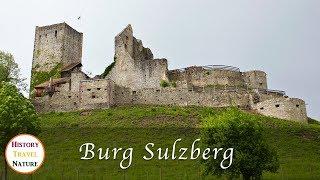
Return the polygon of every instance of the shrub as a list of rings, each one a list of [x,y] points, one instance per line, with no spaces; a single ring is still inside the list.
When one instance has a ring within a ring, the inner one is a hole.
[[[101,75],[102,78],[105,78],[110,72],[113,68],[115,64],[116,61],[112,62],[109,66],[106,67],[104,71]],[[115,56],[114,61],[116,58]]]
[[[31,83],[30,87],[30,91],[32,91],[34,89],[34,85],[35,86],[49,80],[51,77],[56,78],[60,78],[61,76],[60,72],[62,65],[61,63],[57,63],[49,72],[43,71],[36,71],[36,69],[33,69],[32,72]]]
[[[175,81],[172,81],[171,83],[172,87],[176,88],[177,85]]]
[[[168,82],[164,80],[161,80],[160,85],[160,86],[164,88],[169,86]]]

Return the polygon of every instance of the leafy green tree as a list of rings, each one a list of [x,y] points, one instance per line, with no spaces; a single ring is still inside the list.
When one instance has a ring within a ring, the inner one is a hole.
[[[21,78],[20,75],[20,70],[17,63],[16,63],[12,54],[1,51],[0,52],[0,85],[2,81],[3,82],[9,82],[14,84],[22,90],[24,90],[25,91],[27,86],[25,82],[25,78]]]
[[[221,169],[220,164],[223,159],[222,154],[215,160],[211,158],[202,161],[205,167],[204,175],[210,174],[219,176],[220,178],[223,174],[230,178],[239,178],[241,174],[244,180],[255,179],[261,179],[263,171],[277,172],[279,165],[278,157],[276,152],[268,146],[263,137],[263,129],[259,121],[260,117],[251,114],[245,113],[235,107],[230,107],[224,112],[218,115],[204,118],[203,128],[201,133],[203,146],[213,148],[215,147],[220,148],[234,148],[234,152],[232,164],[228,169]]]
[[[40,132],[40,128],[39,123],[34,107],[29,100],[25,98],[13,84],[2,81],[0,91],[0,151],[4,155],[5,148],[10,139],[19,134],[27,133],[29,134],[38,135]],[[5,175],[5,180],[7,177],[7,165],[4,159]]]

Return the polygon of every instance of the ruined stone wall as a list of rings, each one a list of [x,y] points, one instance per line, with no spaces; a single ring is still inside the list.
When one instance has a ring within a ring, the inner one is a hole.
[[[146,88],[160,87],[161,78],[162,79],[166,79],[167,64],[167,60],[165,59],[154,59],[156,60],[152,60],[142,61],[134,65],[136,70],[132,77],[135,81],[132,81],[132,85],[128,86],[134,89]]]
[[[47,96],[41,97],[37,97],[34,99],[32,101],[37,111],[41,113],[44,112],[64,112],[81,110],[88,109],[94,109],[107,108],[115,104],[114,96],[115,90],[115,86],[112,81],[103,79],[97,80],[84,80],[80,81],[78,91],[71,91],[70,83],[61,84],[60,87],[56,87],[55,92],[52,97]],[[73,84],[74,82],[70,82]]]
[[[281,98],[274,98],[264,101],[257,103],[256,110],[257,108],[258,113],[268,116],[270,116],[278,118],[291,120],[301,122],[307,123],[307,119],[306,106],[304,101],[300,99],[296,98],[287,98],[283,97]]]
[[[167,59],[153,59],[153,55],[150,49],[143,47],[141,40],[136,39],[133,35],[132,27],[129,24],[120,34],[115,37],[115,60],[116,62],[114,67],[106,77],[106,79],[110,79],[114,81],[118,85],[134,89],[151,88],[159,87],[162,79],[167,79],[166,73],[167,73]]]
[[[141,90],[132,90],[125,88],[118,87],[116,90],[116,97],[117,103],[122,104],[149,104],[172,105],[186,106],[189,105],[203,106],[218,107],[224,107],[232,105],[230,104],[236,105],[243,108],[247,107],[249,103],[249,97],[250,93],[243,91],[214,90],[213,88],[204,88],[203,91],[196,91],[191,89],[185,88],[149,88]]]
[[[172,70],[167,72],[169,81],[184,82],[188,84],[188,87],[193,86],[221,85],[233,86],[246,87],[253,89],[257,88],[262,89],[267,89],[267,82],[266,73],[262,71],[250,71],[241,73],[240,71],[234,71],[218,69],[205,69],[201,67],[189,67],[182,70]]]
[[[223,89],[213,87],[193,88],[148,88],[141,90],[134,90],[117,86],[116,88],[115,99],[117,105],[124,104],[152,104],[169,105],[186,106],[190,105],[216,107],[226,107],[232,105],[238,106],[243,109],[251,109],[255,110],[259,113],[267,116],[271,116],[283,119],[305,122],[307,117],[305,104],[303,100],[292,98],[286,98],[282,95],[276,93],[260,94],[259,102],[253,102],[253,98],[258,95],[256,92],[242,88],[237,89],[236,87]],[[276,107],[277,103],[281,106]]]
[[[225,107],[232,104],[244,108],[248,106],[250,94],[244,91],[229,91],[215,90],[211,88],[205,88],[204,91],[195,91],[184,88],[149,88],[141,90],[133,90],[113,84],[111,80],[105,80],[93,81],[81,81],[81,88],[79,93],[75,92],[56,92],[52,97],[46,96],[33,99],[32,101],[36,108],[37,112],[62,112],[82,110],[106,108],[116,105],[133,104],[149,104],[172,105],[186,106],[190,105],[218,107]]]
[[[69,82],[63,84],[59,84],[55,87],[55,91],[62,92],[67,92],[71,90],[71,82],[69,79]]]
[[[251,71],[243,72],[243,78],[245,83],[247,87],[254,89],[256,88],[263,89],[267,89],[267,80],[266,73],[262,71],[254,70],[256,71]]]
[[[70,92],[66,91],[68,92],[55,92],[52,97],[47,96],[41,97],[37,97],[31,100],[35,108],[38,113],[51,112],[64,112],[77,111],[79,107],[79,95],[78,93]]]
[[[253,109],[263,115],[302,122],[307,122],[306,106],[303,100],[292,98],[287,98],[275,93],[264,94],[260,94],[257,102],[256,103],[254,97],[257,97],[258,93],[245,88],[229,87],[222,88],[218,86],[219,87],[185,88],[174,88],[170,87],[164,88],[156,88],[134,89],[116,85],[112,80],[99,79],[97,80],[82,80],[80,83],[80,91],[78,92],[67,91],[70,83],[65,83],[60,88],[66,91],[56,92],[52,97],[47,96],[34,99],[33,102],[38,112],[48,112],[55,111],[57,112],[107,108],[115,105],[134,104],[152,104],[167,105],[188,106],[193,105],[197,106],[224,107],[234,105],[244,109]]]
[[[183,81],[187,82],[187,84],[195,86],[219,85],[238,86],[244,86],[244,80],[243,80],[241,72],[236,71],[222,70],[206,70],[200,67],[190,67],[183,70],[185,71],[173,70],[168,72],[168,77],[170,81],[174,81],[179,82]]]
[[[114,98],[113,100],[114,94],[114,84],[112,81],[104,79],[99,79],[95,80],[84,80],[80,82],[80,90],[79,97],[80,105],[79,109],[88,109],[103,108],[107,108],[113,105],[114,103]]]
[[[259,95],[260,99],[258,100],[263,101],[275,98],[280,98],[285,97],[281,94],[273,93],[259,93]]]
[[[81,81],[86,79],[86,77],[84,73],[80,71],[76,71],[78,72],[71,72],[71,91],[74,92],[79,92],[80,90],[80,83]]]
[[[132,89],[117,85],[115,87],[114,95],[115,95],[113,99],[114,99],[116,105],[132,104],[133,100],[132,102],[132,94],[133,96],[134,92],[138,92],[136,90],[132,90]]]
[[[135,89],[149,88],[160,87],[160,83],[162,79],[166,80],[167,62],[167,60],[163,59],[157,59],[153,60],[150,60],[133,63],[127,62],[124,66],[120,65],[120,61],[116,61],[116,63],[114,67],[106,78],[111,79],[116,82],[119,85],[130,88]],[[123,70],[122,67],[126,67]]]

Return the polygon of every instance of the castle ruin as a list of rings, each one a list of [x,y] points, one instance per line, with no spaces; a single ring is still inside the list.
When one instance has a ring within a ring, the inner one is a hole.
[[[236,67],[220,65],[194,66],[181,69],[168,70],[167,59],[154,59],[151,49],[143,46],[142,41],[134,37],[132,27],[129,25],[115,37],[115,52],[114,61],[107,69],[103,75],[90,78],[81,70],[82,46],[83,34],[75,30],[65,23],[41,27],[36,27],[32,67],[31,92],[32,101],[38,112],[59,112],[106,108],[118,105],[133,104],[147,104],[168,105],[187,106],[191,105],[198,106],[223,107],[235,105],[242,109],[251,110],[263,115],[301,122],[307,122],[306,106],[303,100],[296,98],[290,98],[282,91],[268,89],[266,73],[258,70],[242,72]]]

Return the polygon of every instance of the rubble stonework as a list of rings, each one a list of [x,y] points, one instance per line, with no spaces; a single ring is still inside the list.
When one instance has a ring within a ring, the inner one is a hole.
[[[143,46],[142,41],[134,37],[131,25],[128,25],[124,30],[115,37],[115,66],[106,77],[107,78],[112,80],[118,85],[134,89],[149,88],[155,88],[159,86],[159,80],[163,79],[167,79],[166,72],[167,74],[168,68],[167,59],[154,59],[152,53],[150,49]]]
[[[242,109],[253,110],[261,114],[274,117],[302,122],[307,122],[306,107],[304,101],[300,99],[287,97],[283,91],[271,90],[267,89],[267,80],[266,73],[258,70],[243,72],[238,68],[230,66],[217,65],[201,66],[193,66],[182,69],[168,70],[168,64],[166,59],[154,59],[153,55],[150,49],[143,46],[142,41],[134,37],[131,25],[129,25],[115,37],[115,62],[110,71],[103,80],[98,76],[91,78],[81,71],[81,61],[82,33],[79,33],[64,23],[60,24],[36,28],[35,53],[39,49],[49,49],[45,51],[55,55],[55,60],[49,59],[45,53],[40,57],[34,57],[33,66],[37,66],[40,70],[51,70],[45,65],[54,62],[63,63],[62,78],[58,79],[54,78],[47,79],[47,81],[35,87],[33,91],[36,95],[32,101],[38,112],[54,112],[83,110],[101,108],[108,108],[112,106],[128,104],[151,104],[184,106],[193,105],[197,106],[226,107],[231,105],[235,105]],[[55,32],[57,29],[67,37],[65,41],[68,46],[77,47],[73,50],[64,50],[62,40],[57,39],[41,42],[41,46],[36,45],[39,41],[39,35],[43,36],[44,33]],[[160,85],[162,81],[166,82],[167,87]]]

